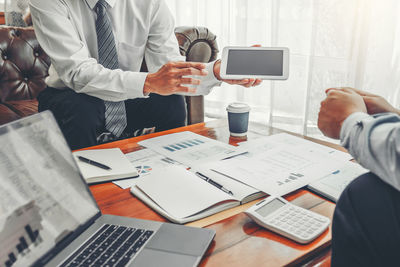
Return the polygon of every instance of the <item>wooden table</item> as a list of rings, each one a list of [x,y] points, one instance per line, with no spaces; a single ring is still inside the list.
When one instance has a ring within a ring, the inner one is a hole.
[[[262,228],[250,220],[242,211],[252,204],[226,211],[190,225],[205,227],[216,230],[216,236],[211,246],[203,260],[200,266],[281,266],[285,265],[330,266],[330,250],[331,232],[330,228],[313,242],[306,245],[301,245],[287,239]],[[207,123],[202,123],[154,134],[115,142],[94,147],[95,148],[106,148],[119,147],[125,153],[143,149],[136,143],[142,140],[170,133],[185,131],[190,131],[227,143],[234,145],[244,140],[251,140],[278,133],[282,131],[257,124],[250,124],[247,139],[242,139],[230,137],[226,120],[218,120]],[[111,183],[90,186],[90,188],[103,214],[109,214],[158,221],[166,221],[165,219],[153,211],[139,200],[130,194],[128,189],[124,190]],[[334,204],[304,189],[301,189],[286,196],[286,199],[302,207],[309,209],[332,219]],[[339,146],[325,142],[303,137],[322,144],[342,150]]]

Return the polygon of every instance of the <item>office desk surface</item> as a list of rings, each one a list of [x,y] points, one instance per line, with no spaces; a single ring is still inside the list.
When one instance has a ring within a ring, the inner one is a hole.
[[[323,266],[329,266],[330,255],[331,227],[311,243],[306,245],[301,245],[262,228],[250,220],[245,214],[236,212],[237,214],[230,217],[221,217],[221,221],[214,221],[209,224],[203,221],[202,226],[216,230],[216,237],[202,262],[200,266],[276,266],[304,264],[308,266],[316,264]],[[129,189],[124,190],[111,183],[89,186],[103,214],[110,214],[150,220],[165,221],[165,219],[153,211],[139,200],[130,194]],[[168,131],[115,142],[98,146],[91,148],[103,148],[120,147],[125,154],[143,148],[136,143],[142,140],[165,134],[182,131],[191,131],[217,140],[235,145],[244,139],[230,137],[226,120],[218,120],[207,123],[197,124]],[[301,189],[284,197],[295,204],[332,218],[335,205],[304,189]],[[247,140],[250,140],[282,132],[282,131],[258,124],[250,124]],[[317,140],[306,138],[328,146],[343,150],[340,146]]]

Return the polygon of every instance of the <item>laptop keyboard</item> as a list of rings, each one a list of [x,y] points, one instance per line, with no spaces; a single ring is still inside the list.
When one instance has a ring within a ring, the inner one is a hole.
[[[84,266],[105,266],[109,267],[114,266],[125,266],[135,255],[140,249],[149,239],[154,232],[146,230],[114,225],[106,224],[98,231],[84,244],[72,255],[63,263],[60,265],[61,267]]]

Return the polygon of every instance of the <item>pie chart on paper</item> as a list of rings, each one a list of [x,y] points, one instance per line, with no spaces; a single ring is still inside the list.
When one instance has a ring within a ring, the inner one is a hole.
[[[144,175],[149,173],[153,170],[152,167],[148,166],[137,166],[136,168],[138,171],[139,175]]]

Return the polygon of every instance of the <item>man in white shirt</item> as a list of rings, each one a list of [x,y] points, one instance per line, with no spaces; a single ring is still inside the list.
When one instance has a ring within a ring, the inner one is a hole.
[[[360,164],[372,172],[362,176],[352,182],[343,192],[336,206],[332,228],[332,266],[398,266],[400,262],[399,252],[400,242],[400,111],[392,106],[382,97],[358,90],[349,88],[333,88],[327,90],[327,97],[321,104],[318,122],[318,126],[325,135],[332,138],[341,139],[341,143]]]
[[[168,8],[163,0],[31,0],[30,8],[37,38],[45,52],[49,55],[52,62],[46,82],[48,86],[38,97],[39,111],[50,109],[55,116],[68,142],[72,149],[94,145],[105,136],[101,133],[108,132],[115,138],[132,135],[136,130],[155,127],[160,131],[185,125],[186,113],[185,104],[182,95],[206,95],[222,81],[219,75],[220,61],[207,64],[183,62],[185,58],[180,55],[177,41],[174,34],[174,21]],[[259,85],[261,80],[245,79],[237,81],[224,81],[233,84],[238,84],[248,87]],[[149,73],[140,73],[140,67],[145,57]]]

